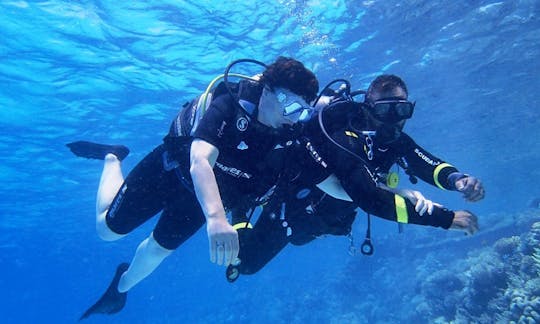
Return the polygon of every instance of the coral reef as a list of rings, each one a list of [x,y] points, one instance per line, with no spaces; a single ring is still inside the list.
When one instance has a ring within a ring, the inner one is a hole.
[[[520,245],[521,239],[517,236],[511,236],[513,237],[503,238],[497,241],[494,246],[494,250],[502,257],[508,257],[514,254],[518,249]]]
[[[540,323],[540,212],[536,210],[527,210],[521,213],[500,216],[505,219],[493,221],[492,227],[472,237],[466,238],[451,232],[435,232],[420,228],[421,239],[411,238],[417,232],[407,229],[406,234],[384,238],[377,237],[376,254],[370,257],[355,256],[333,271],[320,273],[310,279],[311,270],[288,286],[271,284],[245,294],[242,300],[235,300],[230,307],[248,304],[253,296],[280,296],[270,302],[260,301],[255,312],[248,307],[242,307],[242,313],[231,315],[228,311],[218,316],[214,313],[209,315],[213,322],[247,322],[261,312],[265,313],[267,321],[294,323],[316,322],[321,323],[525,323]],[[273,278],[272,283],[279,282],[279,279]],[[431,242],[426,235],[433,235]]]
[[[401,256],[384,257],[379,263],[379,267],[371,273],[371,283],[363,285],[362,289],[368,289],[373,294],[369,306],[355,305],[368,322],[386,322],[390,323],[407,322],[451,323],[540,323],[540,216],[538,211],[527,211],[516,215],[505,215],[513,221],[500,226],[493,227],[492,231],[468,240],[446,241],[442,245],[426,244],[420,246],[409,245],[408,249],[400,250]],[[351,318],[351,307],[341,307],[346,315],[343,319]],[[348,289],[354,294],[363,292]],[[399,305],[399,307],[385,307],[385,305]],[[350,265],[356,269],[359,265]]]
[[[493,323],[493,321],[511,323],[540,323],[540,221],[532,224],[530,231],[519,236],[504,237],[499,239],[490,247],[470,252],[468,257],[462,262],[452,264],[448,270],[442,271],[427,278],[422,284],[419,292],[421,296],[417,309],[422,319],[427,321]]]

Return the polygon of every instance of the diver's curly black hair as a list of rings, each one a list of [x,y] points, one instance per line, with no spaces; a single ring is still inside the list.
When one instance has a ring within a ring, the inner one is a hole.
[[[374,92],[390,92],[399,87],[403,89],[408,97],[408,90],[406,85],[404,81],[399,77],[395,75],[383,74],[374,79],[369,86],[369,87],[365,96],[365,101],[369,102],[372,97]]]
[[[319,89],[319,84],[317,79],[313,72],[308,69],[300,62],[292,58],[280,56],[275,62],[268,66],[261,76],[260,81],[263,84],[268,86],[273,90],[278,87],[287,89],[298,95],[302,96],[308,103],[312,102],[317,96]]]

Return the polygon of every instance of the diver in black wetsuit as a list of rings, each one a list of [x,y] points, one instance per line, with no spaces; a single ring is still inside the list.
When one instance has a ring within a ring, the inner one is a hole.
[[[399,77],[391,75],[381,75],[372,82],[362,103],[352,101],[348,98],[335,101],[308,122],[297,145],[288,149],[283,158],[291,161],[291,166],[282,178],[271,201],[265,207],[253,229],[242,225],[239,230],[240,246],[239,262],[228,267],[226,275],[229,281],[235,281],[239,273],[250,274],[257,272],[289,243],[304,244],[323,234],[348,235],[356,213],[354,208],[359,207],[369,214],[402,223],[410,223],[462,230],[471,235],[478,230],[477,217],[467,211],[452,211],[426,200],[417,192],[395,188],[396,174],[390,173],[390,168],[396,164],[404,168],[414,181],[417,177],[442,189],[461,191],[467,201],[478,201],[484,197],[484,188],[478,179],[460,172],[456,168],[431,154],[419,146],[402,130],[406,120],[412,116],[415,103],[408,101],[408,92],[405,84]],[[238,211],[237,218],[243,225],[242,213]]]
[[[124,307],[127,291],[155,270],[162,261],[206,223],[211,261],[226,266],[237,258],[239,247],[237,232],[227,221],[225,208],[237,208],[245,203],[260,203],[280,172],[267,164],[266,156],[276,148],[287,146],[294,133],[293,124],[309,115],[314,109],[307,103],[314,100],[318,91],[318,82],[314,74],[295,59],[280,57],[270,66],[251,60],[239,60],[264,65],[265,69],[260,78],[250,78],[237,84],[229,84],[226,79],[230,66],[226,69],[224,82],[215,88],[211,98],[206,93],[180,112],[163,142],[135,166],[124,181],[119,162],[129,154],[127,147],[106,145],[80,141],[67,144],[77,156],[105,160],[97,198],[96,225],[100,237],[107,241],[121,238],[161,211],[160,217],[152,233],[139,246],[130,264],[123,263],[118,266],[116,274],[105,294],[82,315],[81,320],[95,313],[115,314]]]

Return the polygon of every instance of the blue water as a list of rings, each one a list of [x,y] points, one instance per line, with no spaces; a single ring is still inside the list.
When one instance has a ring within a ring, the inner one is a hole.
[[[342,237],[326,237],[304,247],[289,247],[256,276],[242,277],[232,285],[225,281],[222,269],[208,262],[206,236],[203,230],[161,265],[155,273],[130,292],[126,309],[114,316],[94,316],[87,323],[379,323],[468,321],[481,322],[539,319],[540,307],[540,284],[534,271],[508,265],[528,261],[534,269],[536,240],[525,238],[532,223],[540,219],[540,210],[528,208],[529,201],[540,196],[540,111],[539,106],[540,74],[540,2],[536,0],[504,1],[343,1],[261,1],[90,1],[2,1],[0,5],[0,291],[0,322],[5,323],[73,323],[105,288],[117,263],[130,259],[137,245],[154,226],[149,223],[120,242],[101,242],[94,230],[94,202],[102,163],[73,157],[64,144],[79,139],[126,144],[133,152],[123,165],[127,171],[161,140],[179,107],[199,93],[230,62],[241,57],[271,62],[279,55],[297,57],[316,73],[322,85],[336,78],[348,78],[355,88],[364,88],[377,75],[384,72],[402,76],[417,104],[414,117],[405,128],[423,147],[483,180],[487,191],[486,199],[476,204],[465,203],[456,193],[441,192],[420,184],[414,187],[453,209],[470,209],[480,216],[481,232],[472,239],[438,229],[407,226],[403,234],[397,234],[396,225],[380,221],[374,223],[375,256],[348,255],[349,240]],[[504,254],[512,235],[521,235],[520,253]],[[364,239],[365,219],[359,216],[354,229],[356,245]],[[499,239],[498,254],[494,257],[490,248]]]

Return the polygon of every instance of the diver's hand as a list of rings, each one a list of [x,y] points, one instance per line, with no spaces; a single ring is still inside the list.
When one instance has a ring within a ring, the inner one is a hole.
[[[432,215],[434,206],[440,207],[444,207],[442,205],[434,202],[424,197],[422,193],[418,191],[407,189],[399,189],[398,194],[408,199],[411,203],[415,205],[415,211],[422,217],[426,212],[430,215]]]
[[[207,220],[207,232],[209,241],[210,255],[210,261],[219,265],[229,266],[238,256],[239,252],[239,243],[237,231],[230,225],[225,217],[209,217]]]
[[[485,191],[483,187],[482,182],[478,179],[474,177],[470,176],[465,177],[460,179],[455,182],[455,187],[459,192],[463,193],[463,196],[467,201],[474,202],[478,201],[484,198],[485,194]]]
[[[458,210],[454,212],[454,218],[450,227],[450,229],[459,230],[464,231],[466,234],[471,235],[475,234],[479,229],[477,216],[470,212],[465,210]]]

